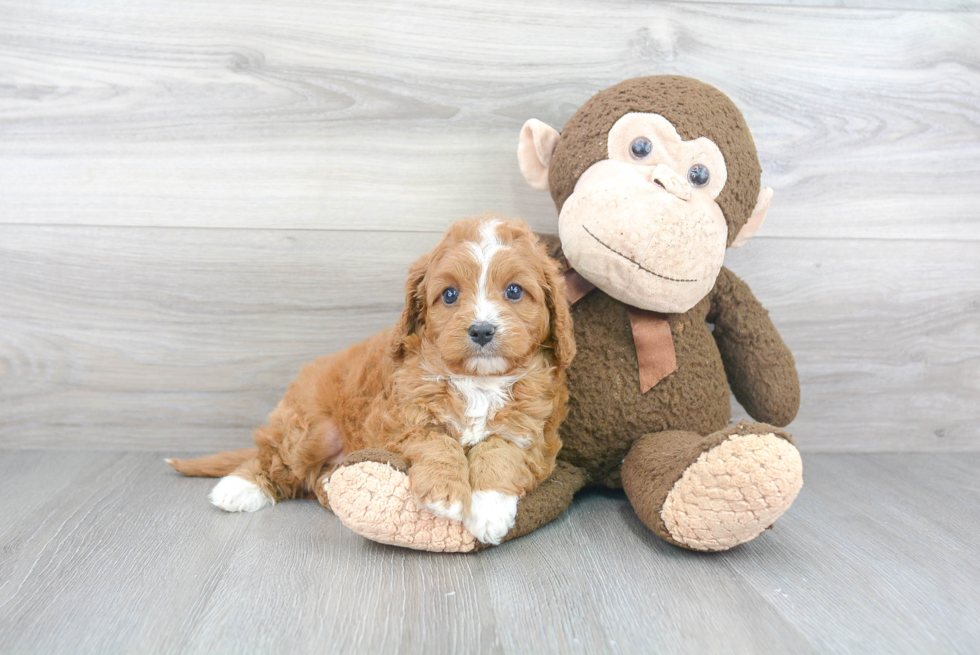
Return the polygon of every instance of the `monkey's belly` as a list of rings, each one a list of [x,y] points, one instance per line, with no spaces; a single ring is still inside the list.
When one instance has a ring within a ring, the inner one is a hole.
[[[586,469],[596,482],[616,472],[634,440],[645,434],[666,430],[683,430],[705,435],[725,427],[730,421],[730,393],[720,355],[713,338],[704,321],[707,311],[705,300],[686,314],[672,319],[671,326],[678,368],[645,394],[640,394],[637,358],[626,306],[596,289],[572,307],[578,352],[568,372],[570,395],[568,415],[560,430],[563,445],[559,458]]]

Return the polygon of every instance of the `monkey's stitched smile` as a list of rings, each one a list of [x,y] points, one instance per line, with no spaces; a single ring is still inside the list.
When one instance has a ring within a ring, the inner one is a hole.
[[[648,269],[632,258],[616,250],[602,241],[583,225],[583,229],[597,242],[615,254],[629,261],[635,265],[641,270],[655,276],[669,281],[682,282],[697,282],[697,279],[680,279],[668,277],[655,272]]]

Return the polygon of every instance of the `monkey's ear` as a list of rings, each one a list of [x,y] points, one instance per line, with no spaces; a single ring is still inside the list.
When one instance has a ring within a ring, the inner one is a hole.
[[[529,119],[522,128],[517,151],[520,169],[525,179],[531,187],[537,190],[548,190],[548,172],[550,161],[559,141],[560,135],[555,129],[536,119]]]
[[[773,194],[773,190],[769,187],[765,187],[760,190],[756,206],[748,220],[741,229],[731,245],[732,248],[738,248],[745,244],[758,230],[762,225],[766,217]]]

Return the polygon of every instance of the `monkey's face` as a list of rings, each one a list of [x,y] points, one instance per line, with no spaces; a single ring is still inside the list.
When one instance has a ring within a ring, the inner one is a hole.
[[[722,266],[728,238],[728,227],[723,213],[715,200],[728,180],[724,157],[718,147],[706,136],[684,142],[668,119],[653,113],[629,113],[618,119],[608,133],[608,158],[592,165],[580,176],[559,214],[559,231],[565,257],[580,274],[618,300],[640,308],[665,313],[680,313],[689,310],[711,290]]]
[[[587,280],[615,299],[640,308],[665,313],[686,313],[713,289],[727,247],[740,247],[761,227],[768,210],[773,190],[761,186],[758,156],[745,120],[730,99],[714,87],[690,78],[665,75],[630,79],[595,94],[568,120],[561,132],[533,118],[522,126],[517,152],[521,173],[534,189],[549,190],[559,210],[559,230],[565,258]]]

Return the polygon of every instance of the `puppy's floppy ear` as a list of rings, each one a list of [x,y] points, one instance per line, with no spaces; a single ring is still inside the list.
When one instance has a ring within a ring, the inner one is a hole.
[[[406,341],[408,337],[418,332],[424,324],[426,297],[425,275],[432,259],[431,253],[424,255],[411,265],[405,287],[405,305],[401,315],[395,327],[393,338],[389,346],[389,356],[397,360],[404,358]]]
[[[544,245],[538,245],[539,250],[547,257],[544,269],[546,302],[550,313],[550,345],[554,354],[554,365],[561,370],[565,370],[575,356],[576,349],[573,326],[569,304],[567,298],[564,278],[559,271],[557,262],[546,255]]]

